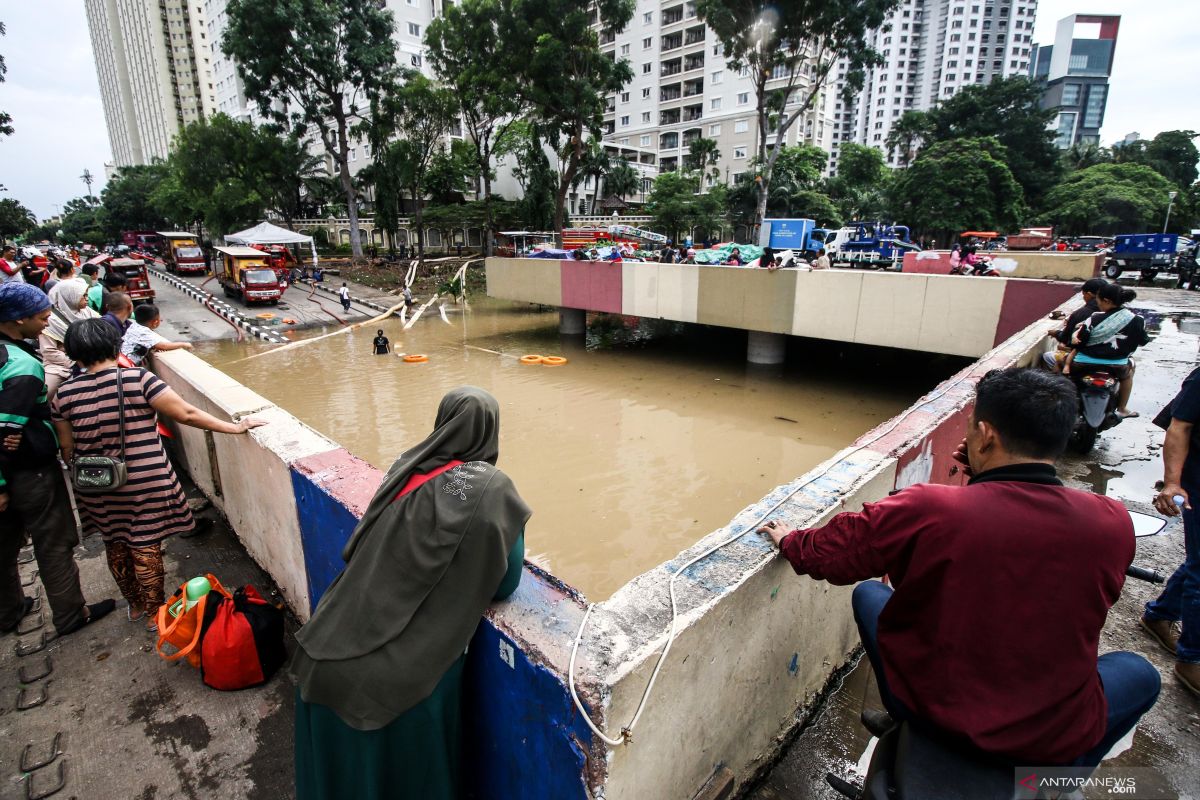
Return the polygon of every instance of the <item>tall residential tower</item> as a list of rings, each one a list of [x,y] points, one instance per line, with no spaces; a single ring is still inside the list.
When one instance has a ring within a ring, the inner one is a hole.
[[[1030,67],[1030,74],[1046,83],[1041,107],[1056,110],[1058,114],[1052,124],[1056,134],[1056,145],[1064,150],[1076,144],[1099,144],[1108,95],[1108,82],[1113,66],[1120,16],[1074,14],[1058,21],[1053,45],[1035,46],[1035,58]]]

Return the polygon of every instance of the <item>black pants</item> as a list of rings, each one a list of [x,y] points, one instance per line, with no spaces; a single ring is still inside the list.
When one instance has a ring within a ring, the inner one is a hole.
[[[350,311],[351,307],[351,301],[343,298],[341,301],[343,307],[346,312]]]
[[[32,541],[40,578],[52,613],[55,629],[61,630],[76,623],[81,619],[85,602],[73,553],[79,536],[61,466],[56,462],[41,468],[17,471],[6,475],[9,501],[7,509],[0,514],[0,627],[11,627],[19,621],[25,597],[18,572],[17,557],[28,536]]]

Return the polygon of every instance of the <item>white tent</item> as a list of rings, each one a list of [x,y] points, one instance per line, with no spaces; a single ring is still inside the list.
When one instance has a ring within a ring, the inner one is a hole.
[[[318,262],[317,254],[313,237],[288,230],[265,221],[253,227],[224,237],[226,244],[241,244],[245,245],[258,244],[299,244],[306,243],[310,246],[314,267]]]

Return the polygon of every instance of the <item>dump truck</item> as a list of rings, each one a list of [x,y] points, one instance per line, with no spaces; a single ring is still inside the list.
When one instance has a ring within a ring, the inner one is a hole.
[[[282,294],[282,287],[275,270],[270,267],[268,254],[254,248],[242,246],[226,246],[213,248],[222,260],[216,272],[226,297],[239,297],[245,304],[262,303],[278,304]]]
[[[167,271],[178,274],[202,274],[207,271],[204,255],[199,242],[193,234],[182,232],[157,232],[163,243],[163,261]]]
[[[156,293],[151,287],[145,261],[139,258],[114,258],[103,263],[104,274],[103,279],[107,279],[110,274],[122,275],[126,280],[126,286],[125,290],[134,304],[144,302],[153,303]]]

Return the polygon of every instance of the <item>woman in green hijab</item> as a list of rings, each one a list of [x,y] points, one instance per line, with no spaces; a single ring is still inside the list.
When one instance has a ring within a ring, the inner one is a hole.
[[[395,462],[341,554],[347,565],[324,594],[310,621],[297,632],[298,649],[290,669],[297,684],[295,753],[297,800],[412,798],[436,800],[460,796],[460,710],[464,653],[487,605],[510,595],[519,584],[524,554],[523,529],[531,513],[508,477],[497,468],[499,416],[497,400],[481,388],[462,387],[447,394],[440,403],[433,433]]]

